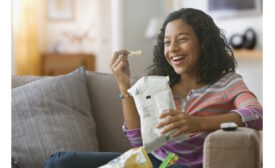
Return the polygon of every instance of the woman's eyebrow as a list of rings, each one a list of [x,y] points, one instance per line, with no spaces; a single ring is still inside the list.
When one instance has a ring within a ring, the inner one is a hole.
[[[186,32],[182,32],[182,33],[177,34],[177,36],[190,36],[190,33]],[[165,36],[164,39],[171,37],[168,35],[169,36]]]
[[[178,34],[180,36],[181,35],[185,35],[190,36],[190,33],[186,32],[183,32]]]

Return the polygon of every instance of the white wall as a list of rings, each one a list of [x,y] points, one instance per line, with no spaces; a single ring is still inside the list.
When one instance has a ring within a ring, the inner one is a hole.
[[[242,75],[243,78],[246,83],[248,88],[256,95],[258,99],[261,104],[263,103],[263,64],[262,57],[257,58],[255,57],[249,59],[242,57],[237,57],[238,66],[237,71],[238,73]]]
[[[123,47],[128,50],[134,50],[141,49],[143,53],[141,57],[130,57],[129,61],[131,69],[131,75],[134,77],[140,76],[145,74],[145,69],[152,65],[153,61],[153,41],[145,38],[145,32],[148,24],[151,17],[155,16],[159,17],[163,15],[163,4],[164,0],[124,0],[123,3]]]

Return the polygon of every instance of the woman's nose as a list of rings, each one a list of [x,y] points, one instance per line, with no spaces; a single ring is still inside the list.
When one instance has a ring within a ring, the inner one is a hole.
[[[178,42],[172,42],[169,48],[169,51],[177,51],[179,48],[178,44],[176,43]]]

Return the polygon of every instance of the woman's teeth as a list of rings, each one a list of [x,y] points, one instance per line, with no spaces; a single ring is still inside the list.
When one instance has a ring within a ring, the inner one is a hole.
[[[172,59],[174,61],[176,61],[184,58],[184,56],[173,56]]]

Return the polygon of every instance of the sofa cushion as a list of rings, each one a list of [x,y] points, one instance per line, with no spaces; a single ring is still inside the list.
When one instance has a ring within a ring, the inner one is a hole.
[[[88,92],[86,75],[83,67],[71,73],[66,75],[54,77],[49,77],[29,83],[25,85],[12,89],[12,158],[13,162],[23,168],[32,168],[42,167],[45,160],[53,153],[57,151],[98,151],[98,145],[95,124],[91,111],[90,98]]]
[[[87,72],[88,83],[89,93],[90,91],[91,102],[93,110],[93,114],[97,127],[97,134],[99,145],[99,151],[107,151],[122,152],[127,150],[131,148],[130,144],[128,140],[123,133],[122,129],[123,119],[123,114],[121,101],[119,98],[120,93],[116,82],[113,75],[104,73],[94,72]]]

